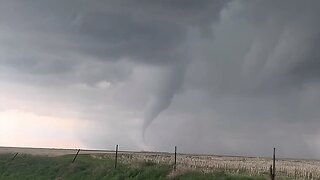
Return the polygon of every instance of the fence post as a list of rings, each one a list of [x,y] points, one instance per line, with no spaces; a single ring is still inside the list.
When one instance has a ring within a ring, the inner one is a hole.
[[[118,145],[116,145],[116,149],[115,160],[115,170],[117,168],[117,164],[118,152]]]
[[[80,150],[79,148],[72,162],[73,163],[74,163],[80,151]]]
[[[175,150],[174,159],[174,171],[176,171],[177,155],[177,146],[175,146]]]
[[[17,152],[12,158],[11,160],[13,161],[17,156],[18,154]]]
[[[275,172],[275,148],[273,148],[273,162],[272,169],[271,180],[275,180],[276,173]]]

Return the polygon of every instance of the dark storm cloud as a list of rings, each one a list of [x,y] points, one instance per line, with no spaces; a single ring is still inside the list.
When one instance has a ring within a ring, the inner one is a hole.
[[[211,86],[215,92],[248,93],[275,93],[286,92],[292,88],[298,88],[311,81],[315,81],[319,77],[317,73],[319,54],[317,50],[319,39],[320,24],[317,20],[319,3],[315,1],[311,1],[307,3],[297,2],[289,3],[281,1],[277,5],[275,1],[234,1],[222,11],[223,18],[220,21],[219,25],[215,26],[215,37],[214,41],[207,41],[199,42],[202,49],[196,51],[207,53],[211,50],[210,57],[199,54],[205,60],[208,65],[206,70],[199,73],[207,77],[212,76],[210,83],[204,79],[198,79],[203,82],[202,87]]]
[[[273,145],[282,149],[281,156],[320,157],[312,148],[318,146],[319,120],[318,106],[320,102],[319,83],[319,54],[317,50],[319,42],[320,28],[317,18],[320,14],[317,10],[320,6],[317,1],[309,1],[308,3],[287,1],[232,1],[221,13],[221,18],[219,22],[214,28],[214,40],[203,39],[195,32],[193,55],[197,58],[190,66],[186,79],[185,92],[175,99],[176,103],[181,105],[173,105],[170,109],[174,111],[182,111],[181,114],[193,112],[184,116],[186,122],[180,122],[169,114],[164,112],[156,127],[169,125],[177,128],[178,132],[171,128],[167,131],[180,137],[176,144],[182,141],[181,146],[188,146],[188,149],[197,149],[193,144],[203,141],[201,150],[214,148],[218,151],[223,153],[231,149],[231,155],[236,151],[253,154],[268,154],[268,147]],[[240,144],[257,145],[256,149],[252,151],[247,148],[242,149]],[[167,138],[154,137],[150,140],[159,140],[158,144],[163,144]],[[202,101],[195,101],[192,97],[197,90],[200,94],[195,94]],[[212,112],[209,119],[203,117],[206,111]],[[290,138],[296,138],[296,143],[290,142]],[[194,112],[201,112],[195,118]],[[197,125],[192,123],[197,120]],[[203,126],[209,129],[203,130]],[[188,138],[182,138],[187,134]],[[170,117],[171,121],[165,119]],[[170,124],[175,121],[175,125]]]
[[[252,3],[245,2],[243,6],[246,6],[247,11],[244,11],[245,17],[249,17],[248,21],[254,25],[256,37],[248,54],[246,60],[248,68],[261,74],[263,80],[280,84],[285,83],[287,87],[294,87],[299,86],[311,80],[319,79],[319,75],[315,69],[319,69],[320,67],[318,62],[319,54],[317,50],[316,50],[319,45],[320,28],[320,24],[318,20],[319,12],[316,10],[320,7],[320,3],[316,1],[302,2],[298,1],[293,3],[280,2],[276,4],[272,1],[267,2],[261,1],[257,1]]]
[[[72,1],[68,2],[60,1],[49,2],[41,1],[33,1],[28,3],[17,1],[13,1],[2,7],[2,14],[1,18],[5,26],[10,30],[29,33],[45,33],[43,38],[47,35],[55,35],[68,40],[67,44],[62,44],[61,50],[55,42],[50,43],[46,43],[52,50],[63,51],[62,48],[68,48],[69,51],[79,51],[83,53],[89,53],[93,56],[100,56],[101,59],[108,60],[113,60],[125,57],[129,57],[134,60],[155,63],[162,63],[181,60],[176,55],[176,50],[185,38],[186,30],[187,26],[192,24],[207,25],[213,18],[217,18],[221,8],[226,3],[223,1],[202,1],[201,3],[173,1],[132,1],[122,0],[120,1],[93,1],[89,3],[85,1]],[[207,22],[201,22],[205,19],[211,19]],[[212,13],[207,13],[209,9]],[[195,17],[194,19],[188,17]]]
[[[141,61],[148,63],[165,64],[180,60],[176,51],[185,36],[185,30],[177,24],[159,21],[147,22],[142,22],[136,21],[128,14],[93,14],[85,15],[78,23],[77,27],[79,34],[83,41],[83,50],[95,56],[99,55],[102,60],[116,60],[129,57],[134,60]]]
[[[207,25],[202,19],[211,19],[212,15],[217,19],[219,11],[224,4],[221,0],[216,2],[204,1],[197,5],[191,2],[183,3],[183,8],[179,6],[181,2],[171,1],[139,1],[135,3],[132,1],[122,0],[120,1],[76,1],[37,1],[25,2],[19,1],[1,2],[1,22],[3,29],[3,36],[2,41],[5,45],[6,58],[1,58],[0,63],[18,73],[25,73],[30,75],[42,73],[46,74],[77,73],[92,60],[108,61],[113,62],[124,59],[138,63],[173,66],[184,66],[189,61],[180,56],[185,50],[182,46],[186,37],[187,26],[194,24]],[[116,77],[106,72],[106,78],[113,82]],[[121,70],[117,73],[121,77],[130,74],[123,74]],[[88,79],[93,79],[82,74],[81,78]],[[72,77],[66,80],[75,80]],[[102,75],[93,75],[97,77]]]
[[[174,95],[183,83],[186,65],[190,59],[181,55],[186,53],[186,48],[181,44],[185,43],[188,26],[193,26],[198,25],[202,29],[202,25],[207,26],[214,20],[218,19],[220,10],[225,3],[222,1],[204,1],[200,3],[195,3],[191,1],[138,1],[134,3],[131,1],[111,1],[107,3],[96,2],[96,5],[91,5],[85,2],[74,4],[68,4],[53,2],[48,4],[39,1],[28,4],[18,3],[17,6],[10,4],[19,13],[14,15],[10,22],[5,21],[9,28],[24,28],[36,37],[38,33],[50,33],[59,38],[66,38],[68,42],[55,42],[60,44],[44,42],[50,49],[38,47],[49,54],[61,52],[67,56],[72,53],[84,54],[95,58],[102,61],[117,61],[124,58],[141,63],[166,65],[168,69],[163,72],[167,73],[160,83],[162,83],[161,90],[155,93],[146,116],[145,124],[143,125],[144,129],[164,110],[169,106]],[[46,71],[42,66],[33,66],[40,64],[31,60],[31,66],[16,66],[14,62],[11,66],[20,69],[26,69],[29,71],[41,72],[39,69]],[[48,64],[54,72],[60,72],[52,67],[59,67],[50,62],[60,63],[55,60],[48,60]],[[43,43],[35,42],[36,47]],[[32,19],[32,21],[21,21],[25,19]],[[40,12],[32,11],[39,8]],[[42,58],[35,61],[44,61]],[[72,52],[65,52],[65,49]],[[88,4],[89,7],[83,7]],[[61,43],[62,47],[58,47]]]
[[[61,1],[50,1],[36,0],[27,2],[22,0],[0,1],[0,79],[10,84],[2,87],[7,95],[16,93],[17,97],[24,97],[18,92],[11,92],[13,83],[35,88],[24,93],[29,96],[38,98],[39,103],[33,107],[46,107],[39,102],[53,102],[52,109],[59,107],[68,107],[80,114],[81,118],[92,120],[97,123],[93,129],[95,137],[89,136],[85,138],[88,144],[98,147],[107,136],[111,142],[113,138],[141,149],[141,126],[150,128],[146,133],[146,141],[156,149],[165,150],[176,144],[188,151],[194,152],[266,155],[273,146],[281,146],[283,156],[302,156],[319,157],[311,147],[316,144],[319,133],[319,113],[317,109],[320,104],[320,55],[318,49],[320,44],[319,1],[231,1],[157,0]],[[125,138],[116,132],[117,127],[127,133]],[[103,132],[99,126],[102,121],[108,132]],[[136,137],[126,141],[127,136]],[[299,141],[294,142],[291,137]],[[26,98],[28,103],[32,101]]]

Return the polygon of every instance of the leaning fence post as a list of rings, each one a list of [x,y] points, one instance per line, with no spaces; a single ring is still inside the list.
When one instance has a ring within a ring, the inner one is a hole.
[[[116,149],[115,160],[115,170],[117,168],[117,164],[118,152],[118,145],[116,145]]]
[[[11,160],[13,161],[17,156],[18,154],[17,152],[12,158]]]
[[[176,171],[177,155],[177,146],[175,146],[175,150],[174,159],[174,171]]]
[[[80,150],[79,148],[72,162],[73,163],[74,163],[80,151]]]

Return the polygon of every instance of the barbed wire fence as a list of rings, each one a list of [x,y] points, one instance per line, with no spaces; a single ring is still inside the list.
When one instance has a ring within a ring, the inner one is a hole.
[[[114,151],[95,150],[87,150],[75,149],[68,153],[70,155],[74,154],[74,157],[70,163],[75,163],[79,155],[88,154],[95,158],[102,157],[114,158],[114,169],[119,168],[117,163],[131,164],[138,162],[150,162],[158,164],[166,164],[172,166],[173,171],[198,171],[206,173],[222,171],[234,174],[238,174],[245,173],[252,176],[259,175],[269,175],[271,180],[273,180],[277,177],[287,177],[293,179],[320,179],[320,161],[297,160],[281,159],[276,159],[276,149],[273,147],[273,154],[272,158],[251,157],[229,156],[205,155],[196,155],[180,153],[179,154],[177,146],[174,147],[174,151],[170,153],[166,152],[145,152],[119,151],[119,145],[116,145]],[[15,158],[20,154],[16,152],[7,162],[8,167],[12,163],[14,163]]]

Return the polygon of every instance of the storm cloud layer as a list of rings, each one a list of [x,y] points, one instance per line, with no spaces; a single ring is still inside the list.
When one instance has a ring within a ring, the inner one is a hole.
[[[319,108],[320,104],[320,54],[318,50],[320,45],[320,24],[318,20],[320,5],[318,1],[242,1],[142,0],[74,1],[12,0],[8,1],[0,0],[0,111],[6,111],[14,109],[53,117],[78,119],[78,123],[87,126],[83,129],[73,129],[78,139],[89,148],[112,148],[114,144],[120,144],[123,148],[139,150],[144,149],[170,151],[175,144],[184,152],[268,156],[273,147],[278,147],[280,156],[289,157],[320,158]]]

